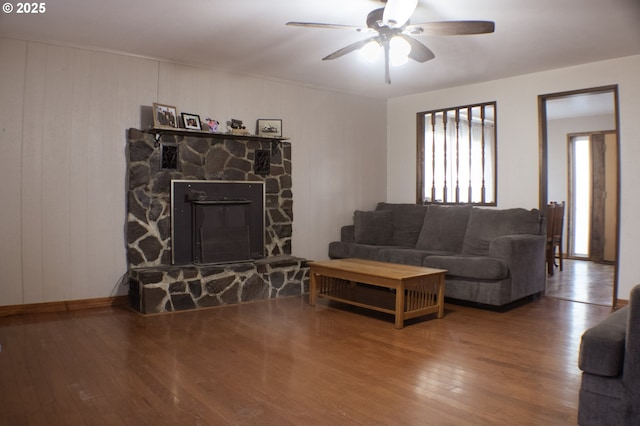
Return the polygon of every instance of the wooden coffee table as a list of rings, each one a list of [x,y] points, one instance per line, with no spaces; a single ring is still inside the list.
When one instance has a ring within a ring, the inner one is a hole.
[[[444,311],[444,286],[446,270],[349,258],[315,262],[309,262],[310,274],[309,305],[315,306],[317,297],[324,298],[395,315],[395,328],[401,330],[404,326],[404,320],[437,312],[437,318],[442,318]]]

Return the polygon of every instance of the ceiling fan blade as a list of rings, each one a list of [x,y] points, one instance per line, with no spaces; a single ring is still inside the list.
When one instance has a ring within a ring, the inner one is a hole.
[[[415,61],[423,63],[434,58],[435,54],[426,46],[417,40],[413,38],[403,34],[399,35],[408,42],[411,46],[411,50],[408,56]]]
[[[442,21],[440,22],[433,22],[418,24],[411,24],[406,26],[403,32],[404,34],[417,35],[439,36],[458,35],[467,35],[493,33],[495,30],[495,23],[492,21]]]
[[[406,24],[416,8],[419,0],[387,0],[386,5],[384,8],[383,17],[383,23],[391,28],[399,28]]]
[[[287,22],[286,25],[289,26],[293,26],[306,27],[328,29],[335,29],[350,30],[358,32],[371,32],[375,31],[370,28],[354,26],[337,24],[314,23],[310,22]]]
[[[321,60],[329,60],[336,59],[363,47],[368,43],[373,40],[377,40],[377,37],[374,37],[359,41],[358,41],[340,49],[326,56]]]

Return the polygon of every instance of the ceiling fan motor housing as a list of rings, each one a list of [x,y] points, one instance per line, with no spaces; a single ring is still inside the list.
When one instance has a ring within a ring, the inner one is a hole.
[[[382,26],[383,20],[383,16],[384,8],[380,8],[370,11],[367,17],[367,26],[372,29],[378,30]]]

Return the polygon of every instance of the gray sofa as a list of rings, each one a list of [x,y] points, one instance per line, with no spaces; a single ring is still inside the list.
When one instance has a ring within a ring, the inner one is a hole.
[[[355,211],[354,224],[341,227],[341,240],[329,243],[329,258],[358,258],[446,269],[445,297],[488,305],[501,306],[525,297],[543,292],[546,278],[545,263],[546,226],[544,218],[538,210],[512,209],[501,210],[466,206],[453,206],[379,203],[374,211]]]
[[[628,305],[612,314],[595,326],[587,330],[582,336],[579,357],[579,367],[583,372],[579,400],[578,423],[583,426],[605,426],[609,425],[622,426],[640,425],[640,285],[632,289]]]

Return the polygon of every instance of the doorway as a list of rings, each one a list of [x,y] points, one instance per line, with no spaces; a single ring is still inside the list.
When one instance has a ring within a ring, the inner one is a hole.
[[[562,286],[598,285],[596,281],[585,276],[583,271],[595,271],[602,279],[602,269],[608,269],[612,273],[603,275],[609,278],[605,284],[609,295],[605,304],[602,297],[592,300],[588,299],[589,291],[576,291],[572,293],[586,295],[587,299],[578,301],[617,306],[617,283],[619,227],[619,183],[618,126],[618,85],[601,87],[542,95],[538,96],[539,112],[540,161],[540,207],[542,212],[549,201],[567,202],[564,237],[570,268],[563,276],[561,271],[548,281],[548,287],[553,281],[562,280]],[[587,183],[587,196],[577,194],[578,185]],[[611,146],[605,157],[604,145],[605,134]],[[580,170],[588,178],[577,180]],[[579,269],[582,273],[571,279],[573,273]],[[601,293],[603,288],[598,288],[596,292]]]

